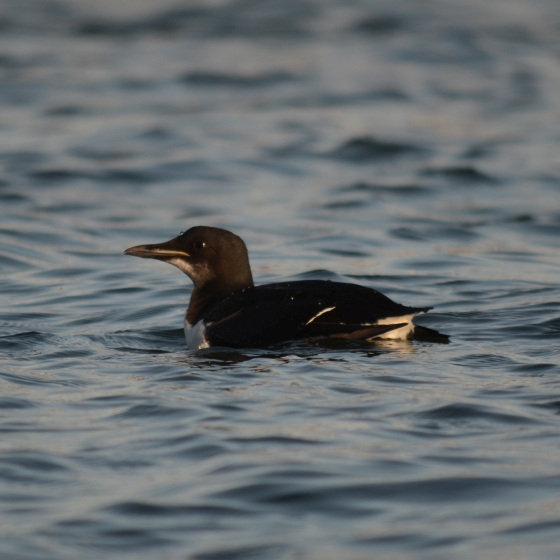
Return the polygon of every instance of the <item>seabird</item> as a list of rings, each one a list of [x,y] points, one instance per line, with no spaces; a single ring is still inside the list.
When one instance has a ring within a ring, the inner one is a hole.
[[[164,261],[177,267],[193,281],[194,288],[185,317],[185,332],[188,348],[194,350],[216,346],[237,348],[264,347],[296,339],[316,337],[327,337],[352,341],[382,339],[403,339],[412,337],[416,328],[435,335],[440,333],[413,324],[412,317],[421,312],[427,312],[431,307],[410,307],[398,304],[376,290],[354,284],[320,280],[293,281],[254,286],[246,245],[241,238],[229,231],[213,227],[197,226],[164,243],[130,247],[124,254]]]

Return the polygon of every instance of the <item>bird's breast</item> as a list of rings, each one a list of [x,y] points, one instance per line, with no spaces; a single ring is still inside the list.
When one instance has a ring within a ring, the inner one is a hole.
[[[189,324],[185,316],[184,327],[188,350],[197,350],[211,347],[206,337],[206,326],[202,320],[200,320],[193,325]]]

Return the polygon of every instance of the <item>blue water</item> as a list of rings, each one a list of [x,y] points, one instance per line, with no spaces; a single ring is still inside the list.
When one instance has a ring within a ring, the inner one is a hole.
[[[0,5],[0,555],[8,560],[129,559],[247,560],[556,559],[560,556],[560,16],[557,0],[379,0],[230,0],[206,2],[3,0]],[[231,229],[247,242],[256,283],[314,278],[354,282],[377,289],[405,305],[435,307],[417,322],[451,335],[451,342],[382,342],[366,345],[303,341],[265,350],[188,352],[181,327],[192,287],[187,278],[171,266],[121,255],[127,246],[164,241],[199,223]]]

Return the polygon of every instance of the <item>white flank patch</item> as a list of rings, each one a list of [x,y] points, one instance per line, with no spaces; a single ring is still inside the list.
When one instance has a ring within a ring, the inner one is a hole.
[[[404,326],[371,338],[396,339],[406,339],[414,330],[414,324],[412,323],[412,319],[417,313],[412,314],[399,317],[391,317],[380,319],[375,323],[378,325],[386,325],[406,323]]]
[[[205,336],[206,328],[202,320],[198,321],[195,325],[190,325],[185,317],[184,327],[185,335],[187,343],[188,350],[196,350],[208,348],[210,347],[209,343]]]
[[[411,323],[412,319],[417,313],[412,314],[398,317],[389,317],[378,320],[375,324],[378,325],[384,325],[404,323]]]
[[[337,306],[333,306],[322,310],[310,319],[306,324],[306,326],[308,325],[320,316],[327,312],[333,310]]]

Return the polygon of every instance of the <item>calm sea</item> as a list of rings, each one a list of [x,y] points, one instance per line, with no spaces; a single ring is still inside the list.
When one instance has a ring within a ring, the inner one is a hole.
[[[0,558],[8,560],[141,559],[184,560],[555,560],[560,557],[560,7],[557,0],[246,0],[183,2],[140,0],[0,0]],[[417,322],[451,335],[451,343],[408,342],[347,345],[308,340],[264,350],[187,352],[181,322],[192,288],[188,278],[169,265],[122,256],[128,246],[166,240],[195,225],[224,226],[246,239],[256,283],[309,278],[332,279],[374,287],[404,305],[435,307]]]

